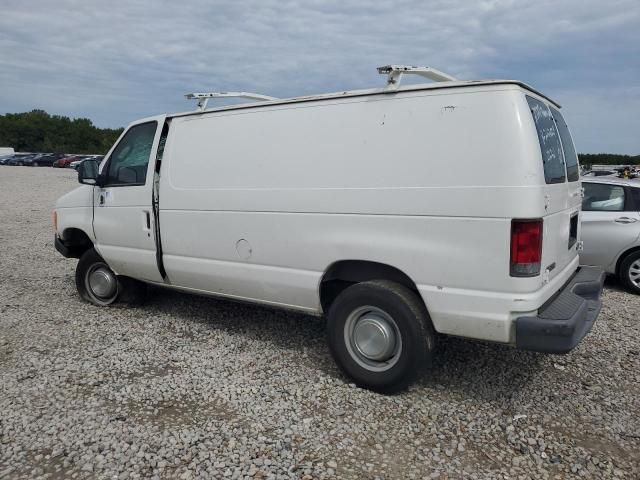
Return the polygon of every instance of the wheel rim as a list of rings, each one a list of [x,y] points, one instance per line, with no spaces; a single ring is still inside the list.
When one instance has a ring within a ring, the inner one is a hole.
[[[117,297],[118,293],[118,282],[114,273],[110,270],[106,264],[102,263],[96,263],[90,267],[85,275],[85,287],[90,297],[98,304],[107,305],[114,302]]]
[[[34,162],[34,166],[37,166],[35,167],[39,166],[39,163],[38,162]]]
[[[349,315],[345,323],[344,332],[344,338],[347,349],[352,358],[362,367],[370,371],[380,372],[388,370],[396,364],[402,352],[402,338],[396,323],[388,313],[377,307],[371,306],[364,306],[356,309]]]
[[[629,268],[628,275],[630,281],[635,287],[640,288],[640,258],[631,264]]]

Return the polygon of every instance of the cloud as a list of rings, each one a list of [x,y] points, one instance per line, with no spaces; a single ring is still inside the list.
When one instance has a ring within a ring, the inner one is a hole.
[[[41,107],[53,113],[92,118],[99,126],[120,126],[141,117],[160,112],[192,109],[181,96],[186,92],[208,90],[250,90],[277,96],[290,96],[382,85],[374,67],[389,63],[428,64],[462,78],[516,78],[532,84],[563,104],[579,150],[640,153],[640,114],[640,101],[636,89],[640,75],[640,7],[635,0],[607,2],[583,1],[414,1],[378,2],[339,0],[278,0],[161,2],[142,0],[108,2],[65,0],[54,2],[42,0],[23,1],[5,0],[0,17],[0,112],[23,111]]]

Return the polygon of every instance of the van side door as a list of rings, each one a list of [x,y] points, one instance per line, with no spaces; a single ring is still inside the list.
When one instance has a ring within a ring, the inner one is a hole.
[[[164,115],[148,119],[132,125],[126,130],[106,157],[101,166],[98,186],[94,188],[94,215],[93,226],[96,239],[96,248],[100,254],[117,274],[129,276],[137,279],[161,282],[162,277],[159,271],[156,256],[155,227],[152,206],[155,162],[158,146],[165,119]]]

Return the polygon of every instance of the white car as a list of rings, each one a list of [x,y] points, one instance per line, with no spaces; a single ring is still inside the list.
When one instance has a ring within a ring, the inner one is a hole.
[[[522,349],[558,353],[570,351],[588,333],[599,312],[604,273],[598,268],[578,267],[580,188],[578,162],[569,132],[556,103],[518,80],[460,81],[429,68],[387,66],[378,70],[388,75],[384,88],[284,99],[243,92],[236,94],[261,101],[206,110],[206,101],[231,93],[191,94],[200,103],[197,111],[145,118],[130,124],[100,164],[86,160],[79,168],[80,187],[59,199],[56,206],[56,248],[65,256],[79,258],[75,283],[82,298],[99,306],[140,298],[145,283],[196,293],[258,303],[327,316],[328,345],[337,363],[357,384],[381,392],[399,391],[418,377],[431,360],[437,333],[510,344]],[[416,72],[438,82],[400,87],[401,76]]]
[[[84,160],[84,159],[82,160],[76,160],[72,161],[69,165],[69,167],[74,169],[77,170],[79,166]]]
[[[640,294],[640,180],[630,180],[608,177],[595,177],[582,180],[585,193],[582,209],[582,236],[584,243],[584,248],[580,255],[582,264],[600,266],[608,273],[618,276],[623,285],[633,293]]]

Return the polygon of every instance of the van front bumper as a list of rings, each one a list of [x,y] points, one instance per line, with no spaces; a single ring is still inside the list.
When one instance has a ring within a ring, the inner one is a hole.
[[[54,243],[56,250],[62,255],[67,258],[80,258],[82,254],[86,249],[78,248],[78,246],[67,246],[56,234]]]
[[[583,267],[579,268],[573,277],[551,300],[541,307],[536,316],[519,317],[515,321],[516,347],[525,350],[550,353],[566,353],[572,350],[590,331],[601,309],[601,302],[600,298],[606,273],[598,267]]]
[[[63,243],[57,235],[56,234],[54,244],[57,251],[64,256],[64,257],[69,258],[72,256],[69,248],[63,244]]]

